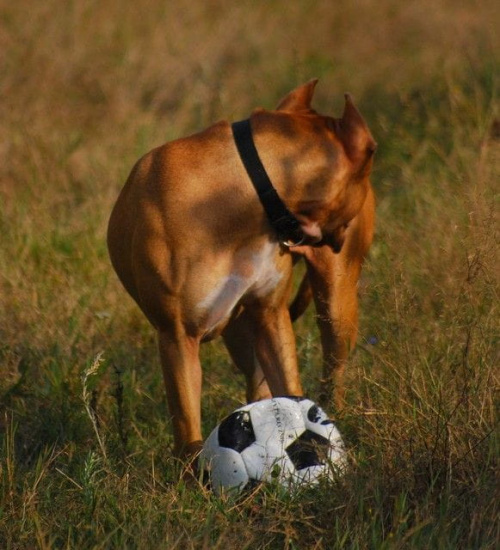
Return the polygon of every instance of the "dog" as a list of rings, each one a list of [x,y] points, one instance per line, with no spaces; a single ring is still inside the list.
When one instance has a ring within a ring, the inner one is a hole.
[[[317,79],[296,88],[283,98],[275,111],[257,108],[247,120],[232,124],[222,121],[197,134],[170,142],[153,150],[137,161],[112,211],[108,229],[108,248],[112,264],[122,283],[157,332],[162,369],[173,428],[175,455],[196,455],[202,444],[200,409],[202,382],[199,345],[221,334],[233,360],[246,377],[248,402],[274,396],[302,396],[293,328],[288,305],[291,293],[293,263],[304,257],[308,272],[291,313],[298,314],[310,297],[314,298],[324,357],[324,396],[343,406],[343,369],[348,350],[354,345],[357,331],[357,284],[361,267],[373,236],[374,198],[369,179],[376,145],[368,127],[347,93],[341,119],[318,114],[311,106]]]

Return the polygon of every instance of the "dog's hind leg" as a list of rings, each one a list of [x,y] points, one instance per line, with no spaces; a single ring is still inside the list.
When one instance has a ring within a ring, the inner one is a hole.
[[[298,369],[294,334],[288,310],[283,303],[283,307],[273,308],[260,307],[256,305],[243,310],[225,329],[223,336],[227,347],[235,364],[245,375],[247,383],[247,400],[251,402],[268,398],[272,396],[302,395],[302,389]]]
[[[199,357],[199,341],[182,333],[182,329],[173,335],[171,330],[166,331],[158,330],[158,341],[169,410],[172,420],[174,436],[174,451],[177,456],[194,456],[201,448],[202,444],[200,403],[201,399],[202,379],[202,372]]]
[[[247,402],[252,402],[266,399],[271,397],[271,393],[264,374],[256,356],[254,333],[251,322],[246,312],[242,310],[239,315],[232,319],[223,332],[223,339],[230,355],[235,365],[244,375],[246,379],[246,394]]]
[[[302,280],[295,296],[292,302],[289,307],[289,311],[292,322],[294,322],[303,315],[313,298],[312,293],[310,282],[307,276],[304,276]]]
[[[253,325],[255,344],[255,351],[257,360],[261,367],[273,396],[302,396],[302,388],[298,368],[295,337],[293,331],[292,324],[286,303],[279,307],[253,307],[249,312]]]

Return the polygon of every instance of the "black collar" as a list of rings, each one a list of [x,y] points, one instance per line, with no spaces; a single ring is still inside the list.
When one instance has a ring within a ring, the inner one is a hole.
[[[276,232],[281,243],[288,247],[302,244],[304,237],[299,221],[288,209],[279,196],[270,179],[262,163],[255,145],[252,134],[250,119],[232,123],[233,136],[241,159],[243,163],[267,215],[269,222]]]

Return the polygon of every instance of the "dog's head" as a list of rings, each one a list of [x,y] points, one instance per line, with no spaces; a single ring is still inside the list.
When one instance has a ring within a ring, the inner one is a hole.
[[[376,144],[363,118],[355,106],[350,95],[346,93],[344,111],[340,119],[319,114],[310,107],[317,81],[313,80],[293,90],[282,99],[275,111],[258,110],[253,115],[256,127],[269,136],[273,133],[271,146],[274,150],[269,158],[273,173],[273,181],[277,178],[280,182],[284,201],[300,222],[308,244],[315,245],[327,244],[336,251],[340,250],[348,224],[361,210],[369,189],[369,180]]]

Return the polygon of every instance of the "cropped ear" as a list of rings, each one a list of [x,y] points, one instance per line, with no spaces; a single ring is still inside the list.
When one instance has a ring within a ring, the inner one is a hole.
[[[336,133],[343,145],[346,153],[350,160],[357,164],[361,171],[372,157],[377,147],[377,146],[366,123],[354,104],[350,94],[345,94],[345,105],[343,114],[341,119],[336,120],[335,129]]]
[[[311,109],[311,103],[316,85],[319,79],[314,79],[298,87],[293,90],[283,98],[277,106],[277,110],[292,112],[306,111]]]

